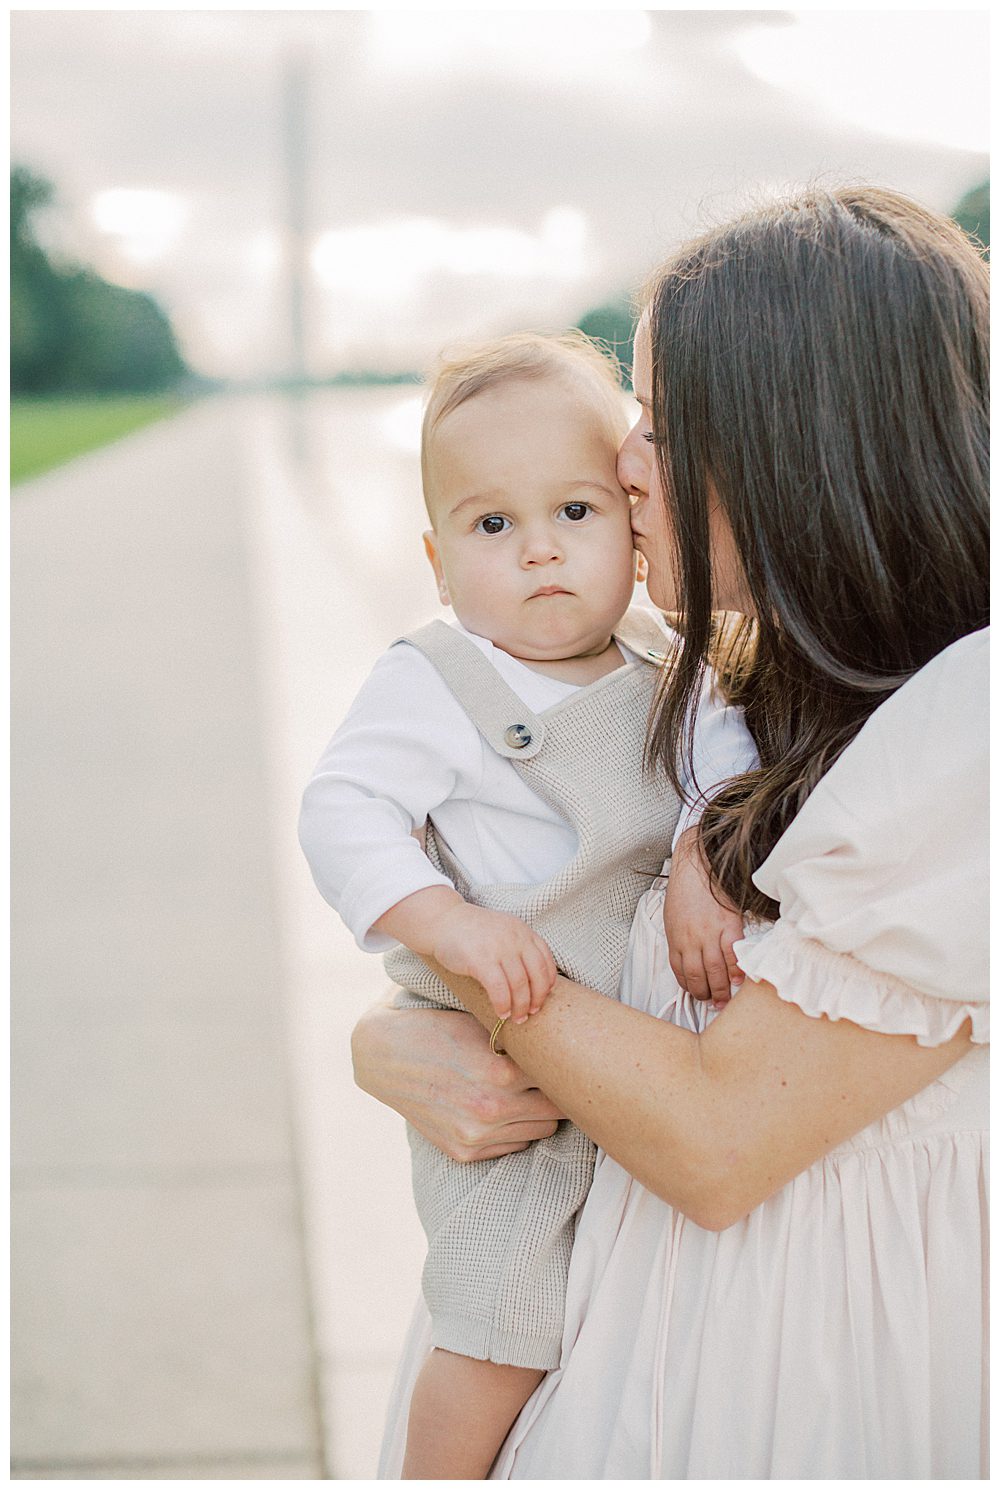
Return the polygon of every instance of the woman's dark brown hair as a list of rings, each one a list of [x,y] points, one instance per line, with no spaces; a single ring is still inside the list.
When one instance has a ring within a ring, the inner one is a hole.
[[[776,908],[750,879],[809,794],[877,706],[939,651],[988,620],[987,270],[980,253],[953,222],[889,191],[859,188],[809,191],[753,212],[683,248],[656,277],[648,302],[653,362],[653,424],[659,468],[672,530],[683,643],[658,703],[648,752],[677,783],[680,760],[691,762],[694,701],[716,639],[709,548],[709,508],[717,499],[731,526],[755,616],[729,629],[730,684],[759,748],[760,769],[735,779],[707,808],[701,837],[717,885],[746,913],[773,916]]]

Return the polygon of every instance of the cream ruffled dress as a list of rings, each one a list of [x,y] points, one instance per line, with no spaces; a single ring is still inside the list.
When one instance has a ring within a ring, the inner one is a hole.
[[[648,1192],[603,1152],[578,1226],[570,1274],[562,1366],[549,1374],[523,1410],[494,1466],[494,1479],[797,1478],[977,1478],[985,1475],[988,1053],[987,920],[987,637],[980,631],[949,647],[881,707],[818,787],[754,878],[781,905],[780,919],[737,944],[741,967],[807,1012],[938,1045],[970,1018],[976,1047],[942,1078],[816,1163],[743,1220],[719,1234],[703,1230]],[[666,1020],[699,1029],[710,1015],[676,989],[666,956],[660,887],[649,892],[637,911],[622,990],[623,1000]],[[399,1477],[410,1389],[427,1348],[426,1317],[419,1303],[392,1402],[379,1477]]]

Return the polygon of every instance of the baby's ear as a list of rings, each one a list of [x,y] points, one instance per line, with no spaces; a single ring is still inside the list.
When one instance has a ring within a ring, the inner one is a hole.
[[[635,551],[635,578],[638,583],[644,583],[648,575],[648,563],[646,557],[638,551]]]
[[[423,535],[424,550],[434,572],[440,600],[443,605],[447,605],[451,603],[444,572],[440,557],[436,536],[433,530],[426,530]]]

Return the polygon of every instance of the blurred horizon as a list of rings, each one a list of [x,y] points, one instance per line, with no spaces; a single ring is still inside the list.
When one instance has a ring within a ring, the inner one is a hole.
[[[288,11],[13,12],[12,20],[12,152],[14,161],[53,181],[57,196],[38,216],[38,234],[51,254],[86,263],[112,283],[151,293],[168,314],[186,362],[197,375],[253,383],[299,371],[314,379],[418,371],[450,340],[522,327],[561,328],[633,291],[674,243],[753,198],[805,181],[868,180],[902,190],[945,212],[988,175],[988,11],[620,11],[507,12]]]

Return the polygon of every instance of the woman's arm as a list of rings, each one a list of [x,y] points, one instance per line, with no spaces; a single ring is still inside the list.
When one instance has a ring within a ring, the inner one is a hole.
[[[492,1053],[485,1030],[469,1015],[446,1010],[395,1009],[383,1003],[370,1009],[359,1021],[352,1038],[355,1080],[363,1090],[402,1114],[432,1143],[458,1162],[473,1162],[525,1149],[534,1140],[550,1136],[563,1115],[512,1061]]]
[[[560,978],[542,1010],[523,1025],[505,1024],[500,1040],[516,1063],[570,1117],[645,1186],[707,1229],[721,1230],[740,1219],[828,1151],[921,1090],[969,1051],[968,1026],[943,1046],[921,1047],[912,1036],[880,1034],[843,1020],[812,1017],[780,998],[770,984],[750,981],[700,1037]],[[485,1028],[493,1026],[493,1011],[479,985],[436,970]]]

